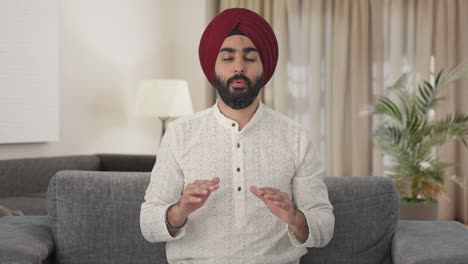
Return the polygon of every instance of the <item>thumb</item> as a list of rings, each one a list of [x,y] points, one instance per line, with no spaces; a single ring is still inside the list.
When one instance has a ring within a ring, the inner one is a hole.
[[[218,177],[214,177],[212,180],[213,183],[218,184],[220,182],[220,178]]]

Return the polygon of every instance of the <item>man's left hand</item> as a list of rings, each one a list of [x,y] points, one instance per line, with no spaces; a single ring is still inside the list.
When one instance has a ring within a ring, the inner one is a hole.
[[[268,187],[262,188],[258,188],[255,186],[251,186],[250,191],[256,196],[263,201],[270,211],[276,216],[289,225],[296,225],[298,222],[298,217],[301,213],[294,207],[292,202],[288,194],[277,189]]]

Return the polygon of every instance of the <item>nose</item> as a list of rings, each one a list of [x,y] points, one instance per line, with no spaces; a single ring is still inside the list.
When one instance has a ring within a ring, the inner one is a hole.
[[[236,59],[234,63],[234,70],[235,74],[244,73],[245,73],[245,65],[242,59]]]

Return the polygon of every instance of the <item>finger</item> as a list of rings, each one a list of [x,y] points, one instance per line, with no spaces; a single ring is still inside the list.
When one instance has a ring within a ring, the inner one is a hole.
[[[291,201],[291,199],[289,197],[288,193],[284,192],[281,192],[280,194],[284,199],[285,200]]]
[[[269,195],[277,195],[278,193],[279,192],[265,191],[260,191],[262,192],[262,196]]]
[[[277,189],[269,188],[271,189],[268,189],[264,191],[263,190],[264,195],[280,195],[282,196],[284,200],[292,200],[289,198],[289,194],[287,192],[283,192]]]
[[[219,177],[215,177],[210,181],[213,182],[215,184],[219,184],[220,180],[220,178]]]
[[[198,180],[192,183],[195,185],[210,186],[219,186],[219,179],[217,182],[215,181]]]
[[[183,192],[186,193],[184,192],[188,192],[195,187],[196,187],[196,185],[192,183],[188,183],[190,184],[187,184]]]
[[[275,201],[283,202],[284,201],[284,197],[282,195],[278,194],[265,194],[263,197],[268,200]]]
[[[271,192],[269,193],[274,192],[282,192],[278,189],[269,187],[264,187],[260,188],[260,190],[266,192]]]
[[[210,191],[210,190],[203,188],[198,187],[194,187],[192,188],[186,192],[186,195],[190,195],[205,196],[209,195]]]
[[[185,196],[185,198],[184,198],[187,203],[198,203],[202,201],[202,198],[197,197],[193,196]]]
[[[256,186],[255,186],[251,186],[249,189],[254,195],[260,198],[263,198],[261,197],[262,193]]]
[[[289,205],[287,203],[276,201],[272,202],[278,207],[279,207],[283,209],[287,210],[289,209]]]
[[[282,193],[279,191],[268,190],[264,190],[262,191],[263,195],[279,195]]]
[[[219,187],[219,185],[217,184],[212,184],[203,183],[196,185],[197,187],[205,189],[211,191],[217,190]]]
[[[261,193],[261,192],[257,187],[253,186],[252,186],[249,188],[251,192],[266,204],[268,201]]]
[[[220,187],[217,184],[213,185],[214,184],[204,183],[199,183],[193,182],[195,183],[188,184],[186,190],[186,191],[190,191],[192,189],[196,189],[200,188],[205,189],[211,191],[218,189]]]
[[[195,184],[210,184],[214,185],[216,183],[214,183],[210,180],[196,180],[192,183]]]

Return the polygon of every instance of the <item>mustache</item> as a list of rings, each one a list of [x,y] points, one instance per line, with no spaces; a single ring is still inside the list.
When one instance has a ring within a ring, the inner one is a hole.
[[[249,78],[242,74],[238,74],[233,76],[227,80],[227,86],[228,86],[233,82],[237,80],[244,80],[249,88],[251,86],[251,82]]]

